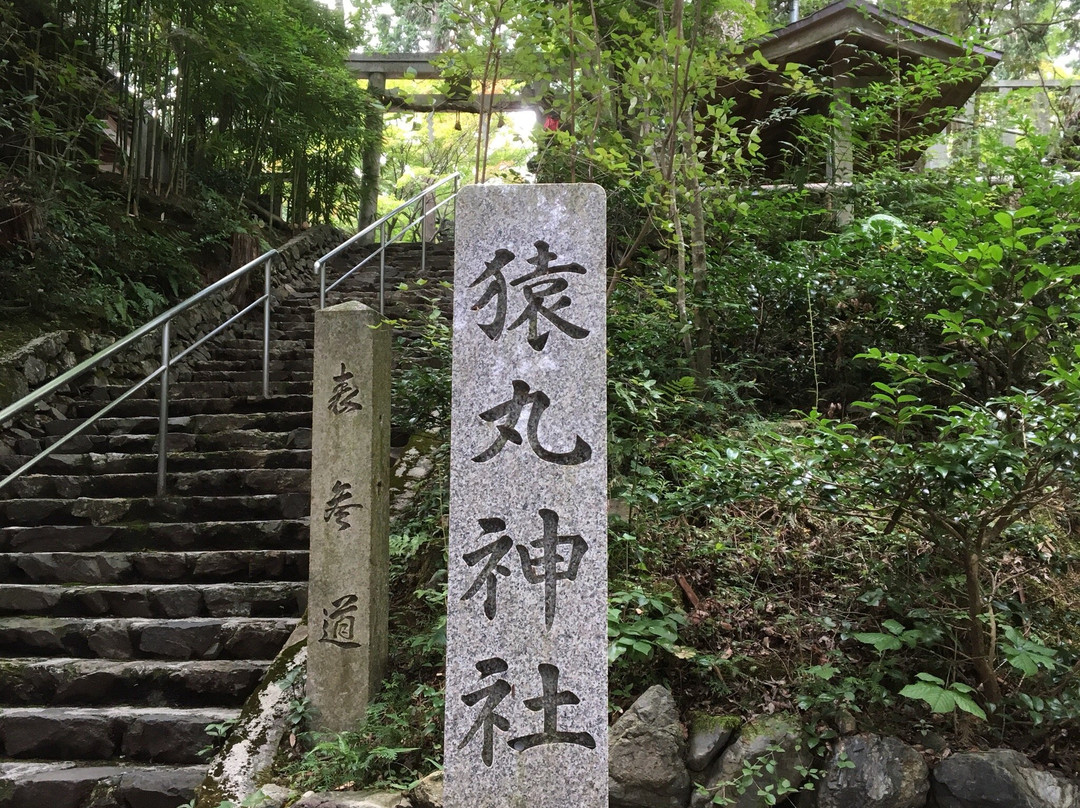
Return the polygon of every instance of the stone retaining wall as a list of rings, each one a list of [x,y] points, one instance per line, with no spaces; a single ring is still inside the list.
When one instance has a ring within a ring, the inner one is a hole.
[[[37,337],[18,349],[0,357],[0,408],[6,407],[115,341],[111,336],[68,330],[60,330]],[[273,263],[271,284],[273,300],[285,299],[313,282],[313,262],[343,240],[342,232],[321,224],[305,231],[279,248],[279,256]],[[236,284],[221,290],[177,317],[172,324],[173,353],[191,344],[262,293],[262,269],[249,274],[249,288],[237,288]],[[99,366],[73,383],[73,387],[82,387],[129,383],[147,375],[159,366],[160,358],[160,332],[155,332]],[[10,448],[26,429],[36,427],[44,420],[67,417],[70,403],[78,396],[69,388],[62,388],[50,398],[38,403],[34,408],[18,417],[14,433],[10,427],[3,430],[0,440]],[[181,363],[174,372],[174,380],[184,381],[191,372]],[[192,360],[207,356],[209,345],[204,345],[188,356]],[[215,337],[223,343],[235,338],[235,327]],[[252,311],[244,320],[261,321],[261,311]]]

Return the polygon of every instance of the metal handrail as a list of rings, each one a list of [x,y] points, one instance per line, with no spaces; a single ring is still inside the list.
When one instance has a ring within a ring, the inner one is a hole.
[[[379,310],[381,316],[384,312],[385,282],[385,260],[386,248],[400,239],[409,231],[456,198],[459,191],[460,172],[456,172],[439,180],[396,207],[391,211],[315,261],[314,270],[319,277],[319,307],[325,308],[326,294],[359,269],[379,255],[380,261]],[[330,285],[326,285],[326,263],[375,231],[379,230],[379,248],[371,253]],[[404,210],[450,182],[453,182],[453,193],[409,222],[387,241],[386,234],[387,222]],[[421,274],[426,271],[426,242],[421,237]]]
[[[169,372],[173,366],[193,351],[257,307],[263,304],[263,398],[269,397],[269,339],[271,272],[272,261],[279,251],[272,249],[148,322],[21,399],[0,411],[0,425],[5,423],[41,400],[159,328],[161,332],[161,364],[149,374],[91,416],[0,481],[1,490],[73,438],[81,434],[114,408],[160,376],[157,481],[157,496],[164,496],[166,489],[166,442],[168,430],[168,402]],[[240,279],[260,265],[264,267],[264,292],[261,296],[177,354],[171,355],[170,337],[173,319],[216,292]]]

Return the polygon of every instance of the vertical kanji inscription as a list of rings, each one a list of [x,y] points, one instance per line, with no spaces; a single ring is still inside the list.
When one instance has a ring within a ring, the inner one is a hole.
[[[578,808],[607,808],[606,599],[606,251],[604,191],[594,185],[466,187],[459,196],[456,213],[446,689],[445,808],[506,808],[512,805],[554,805]]]

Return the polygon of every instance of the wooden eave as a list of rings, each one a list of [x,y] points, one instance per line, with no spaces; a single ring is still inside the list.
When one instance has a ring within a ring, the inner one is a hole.
[[[901,64],[913,64],[926,59],[944,62],[970,54],[979,57],[980,64],[974,74],[942,87],[940,97],[921,108],[910,110],[901,125],[900,136],[905,139],[917,134],[931,134],[941,128],[930,114],[937,109],[962,107],[1003,57],[1000,52],[977,46],[970,51],[949,35],[882,10],[865,0],[840,0],[807,17],[744,45],[746,54],[756,50],[778,69],[772,72],[748,60],[747,78],[718,86],[718,95],[733,102],[732,114],[741,119],[744,128],[760,125],[761,151],[768,165],[779,166],[785,145],[795,136],[796,122],[790,118],[770,121],[770,113],[782,104],[796,106],[805,113],[827,113],[830,96],[826,92],[815,97],[793,98],[778,76],[787,63],[794,63],[817,72],[824,82],[857,84],[888,78],[873,56],[900,60]]]

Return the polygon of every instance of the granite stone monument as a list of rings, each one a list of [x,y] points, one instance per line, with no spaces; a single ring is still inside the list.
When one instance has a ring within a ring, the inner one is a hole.
[[[368,703],[379,687],[386,666],[388,609],[388,500],[390,424],[390,326],[381,323],[377,312],[359,303],[350,302],[317,311],[315,321],[310,539],[309,628],[307,694],[317,712],[320,728],[331,732],[352,729],[364,716]]]
[[[452,413],[444,800],[446,808],[519,808],[547,805],[574,808],[606,808],[608,801],[606,611],[606,394],[605,193],[598,185],[469,186],[463,189],[456,203]]]

